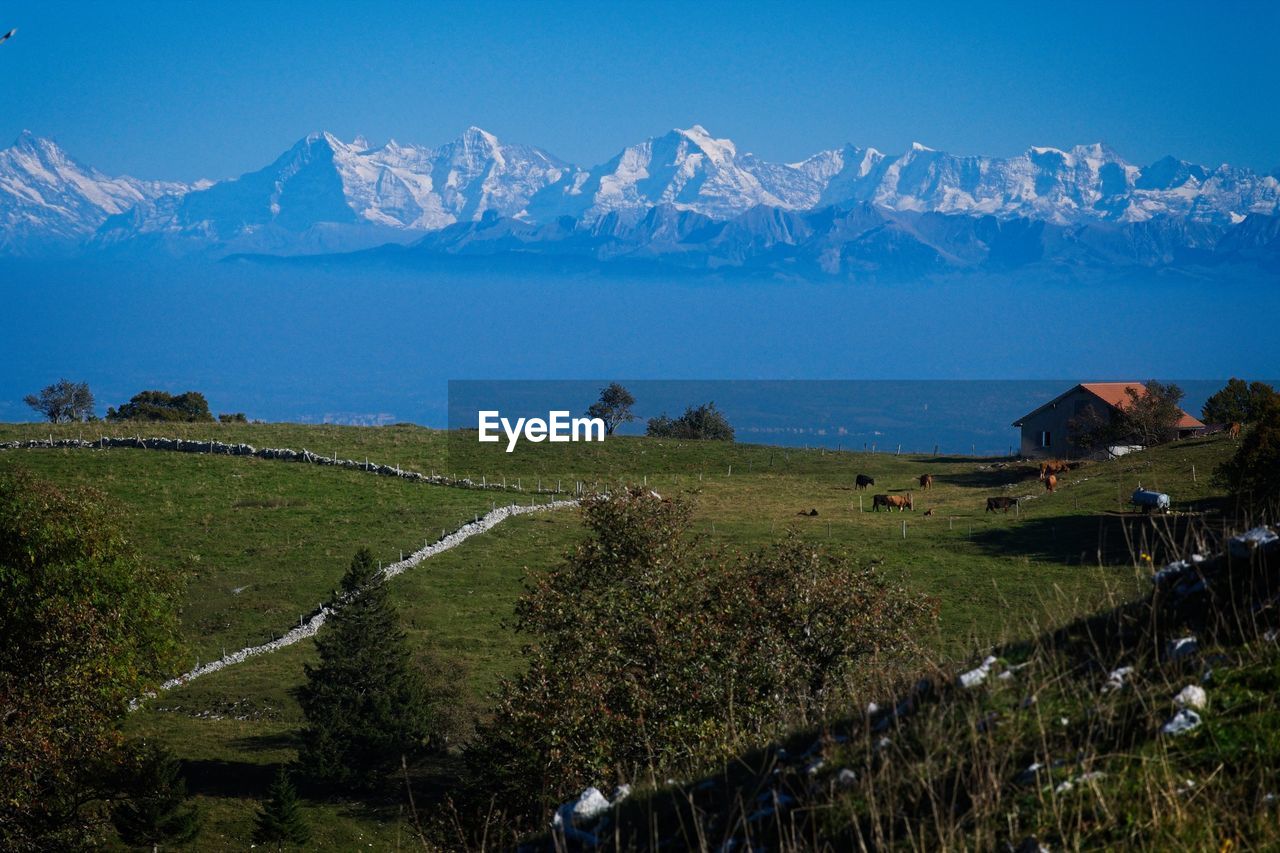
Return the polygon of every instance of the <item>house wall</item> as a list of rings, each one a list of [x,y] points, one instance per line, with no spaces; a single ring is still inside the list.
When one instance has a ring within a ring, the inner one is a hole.
[[[1110,407],[1098,400],[1096,396],[1081,389],[1077,389],[1052,405],[1022,420],[1021,453],[1023,457],[1048,457],[1057,458],[1076,457],[1081,454],[1070,444],[1070,421],[1085,414],[1087,409],[1093,408],[1108,419],[1111,415]],[[1048,432],[1049,442],[1047,446],[1042,444],[1042,434]]]

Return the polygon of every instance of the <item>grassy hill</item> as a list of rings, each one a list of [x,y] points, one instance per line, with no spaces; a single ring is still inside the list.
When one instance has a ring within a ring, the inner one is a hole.
[[[918,680],[884,681],[868,690],[869,705],[852,704],[845,716],[730,761],[717,773],[664,784],[650,783],[615,810],[568,833],[570,850],[590,835],[606,849],[666,848],[820,850],[871,849],[1001,849],[1272,850],[1280,846],[1280,648],[1277,644],[1280,539],[1260,548],[1229,548],[1166,578],[1135,600],[995,650],[990,657],[958,670],[943,664],[917,672]],[[547,850],[566,840],[545,837]]]
[[[748,549],[788,532],[853,553],[939,602],[942,622],[934,642],[940,661],[950,661],[1135,597],[1143,590],[1149,565],[1180,555],[1189,536],[1211,536],[1219,525],[1208,474],[1232,450],[1229,441],[1213,438],[1188,441],[1072,471],[1054,495],[1045,494],[1032,468],[995,459],[908,456],[616,438],[599,445],[532,445],[511,453],[412,426],[365,428],[251,424],[63,427],[0,424],[0,441],[48,436],[157,435],[290,447],[529,488],[643,482],[656,489],[695,495],[699,530],[711,541]],[[116,499],[129,514],[125,524],[145,556],[186,567],[190,582],[182,622],[193,662],[281,634],[331,592],[356,546],[368,545],[387,562],[505,500],[502,494],[428,485],[299,463],[121,449],[4,451],[0,465],[22,465],[56,482],[94,484]],[[189,763],[190,777],[210,813],[205,836],[212,846],[239,844],[247,836],[252,810],[276,763],[291,760],[300,713],[290,694],[313,650],[308,641],[206,677],[160,697],[130,718],[130,730],[163,740]],[[460,665],[476,714],[498,679],[515,671],[520,640],[504,627],[525,574],[552,566],[582,533],[572,510],[513,519],[393,580],[392,589],[416,644]],[[314,803],[317,841],[336,846],[391,846],[404,828],[394,810]],[[1138,484],[1171,492],[1180,515],[1154,521],[1133,517],[1124,502]],[[915,512],[871,512],[871,493],[908,493],[915,497]],[[986,513],[987,496],[1026,496],[1016,513]],[[864,494],[852,489],[857,473],[874,476],[878,484]],[[914,478],[932,472],[936,485],[923,493]],[[423,769],[448,783],[448,764]]]

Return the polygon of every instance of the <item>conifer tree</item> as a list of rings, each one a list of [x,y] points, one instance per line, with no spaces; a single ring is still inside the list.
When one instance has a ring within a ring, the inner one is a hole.
[[[128,796],[111,810],[111,820],[125,844],[157,848],[161,846],[184,844],[194,839],[200,828],[200,816],[194,804],[188,802],[186,787],[178,760],[161,746],[143,745],[137,755],[136,764],[131,770],[131,777],[125,786]]]
[[[296,791],[283,766],[278,772],[268,792],[268,797],[256,817],[253,841],[258,844],[274,845],[278,851],[288,845],[303,846],[310,842],[310,830],[301,811]]]
[[[358,551],[342,581],[340,602],[317,638],[318,664],[305,666],[306,681],[297,694],[307,721],[298,763],[305,778],[322,786],[369,791],[378,788],[402,757],[425,748],[430,732],[430,712],[421,671],[415,667],[396,613],[388,598],[385,580],[367,548]]]

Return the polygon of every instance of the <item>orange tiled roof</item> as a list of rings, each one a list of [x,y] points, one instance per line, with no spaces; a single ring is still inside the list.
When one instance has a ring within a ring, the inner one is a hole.
[[[1102,383],[1081,383],[1080,386],[1112,406],[1119,409],[1124,407],[1129,402],[1128,389],[1135,389],[1139,396],[1146,395],[1146,387],[1140,383],[1110,382]],[[1182,416],[1177,425],[1178,429],[1190,429],[1203,427],[1204,423],[1182,410]]]

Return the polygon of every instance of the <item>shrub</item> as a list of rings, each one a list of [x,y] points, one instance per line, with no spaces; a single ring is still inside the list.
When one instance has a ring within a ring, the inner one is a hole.
[[[647,424],[647,435],[652,437],[699,440],[713,440],[734,441],[734,430],[725,417],[715,406],[714,401],[697,407],[689,406],[683,415],[673,420],[665,414],[649,420]]]
[[[175,396],[163,391],[142,391],[117,409],[109,407],[106,418],[109,421],[129,421],[133,420],[179,422],[212,422],[213,418],[204,395],[199,392],[191,391]]]
[[[0,849],[76,848],[102,827],[101,802],[111,794],[101,782],[122,759],[119,723],[129,703],[168,672],[177,646],[176,616],[179,576],[142,562],[113,522],[117,514],[96,491],[65,491],[22,472],[0,474],[0,599],[4,609],[0,633]]]
[[[1280,513],[1280,401],[1272,400],[1257,416],[1257,422],[1244,436],[1234,455],[1215,471],[1216,482],[1227,489],[1239,508],[1259,516],[1267,516],[1274,520]]]
[[[221,424],[242,423],[249,423],[245,413],[219,413],[218,420]]]
[[[870,654],[901,655],[913,649],[913,635],[931,621],[931,604],[888,585],[872,571],[793,539],[750,555],[736,556],[705,549],[689,534],[690,504],[635,489],[586,501],[582,512],[591,536],[561,566],[531,584],[517,605],[516,628],[530,636],[524,676],[503,683],[492,721],[483,726],[469,755],[475,796],[482,803],[495,796],[517,815],[533,815],[589,784],[603,785],[682,770],[729,756],[736,747],[796,719],[821,713]]]

